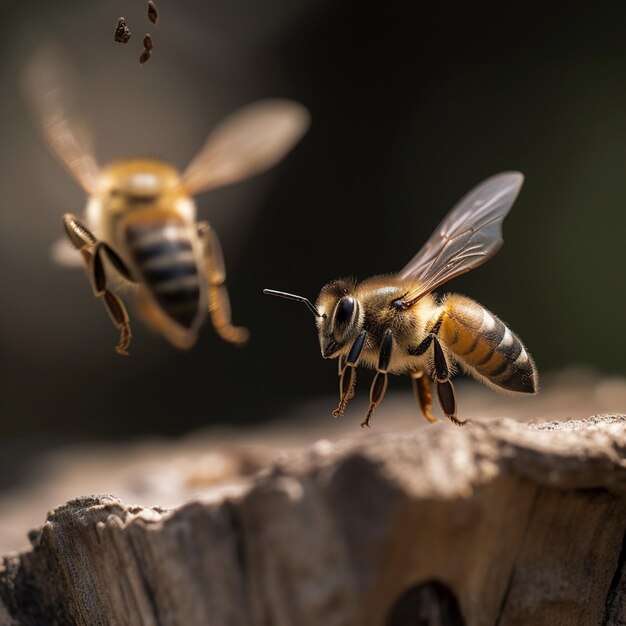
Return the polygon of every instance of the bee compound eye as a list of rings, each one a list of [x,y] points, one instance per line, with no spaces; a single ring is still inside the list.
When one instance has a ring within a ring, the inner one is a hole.
[[[335,323],[342,326],[350,322],[354,314],[355,308],[355,302],[354,298],[350,297],[345,297],[341,299],[337,305],[335,316]]]

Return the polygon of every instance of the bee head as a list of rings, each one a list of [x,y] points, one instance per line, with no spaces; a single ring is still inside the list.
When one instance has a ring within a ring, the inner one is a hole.
[[[363,317],[358,299],[353,295],[356,284],[354,280],[348,279],[341,279],[331,282],[322,288],[315,305],[310,302],[306,297],[279,291],[265,289],[263,294],[276,296],[304,303],[315,316],[317,325],[321,351],[324,358],[336,358],[343,352],[348,350],[358,335],[363,324]]]
[[[348,349],[359,333],[363,323],[362,308],[358,300],[354,295],[355,281],[350,279],[342,279],[332,282],[323,287],[316,302],[316,307],[320,314],[317,319],[318,333],[321,351],[324,358],[335,358]]]

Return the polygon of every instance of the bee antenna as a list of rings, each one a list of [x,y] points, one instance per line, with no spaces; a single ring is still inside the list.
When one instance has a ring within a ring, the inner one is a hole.
[[[284,292],[268,289],[264,289],[263,292],[266,295],[270,295],[292,300],[304,303],[307,307],[316,317],[320,318],[324,318],[327,316],[325,314],[321,314],[315,306],[311,302],[308,298],[301,296]]]

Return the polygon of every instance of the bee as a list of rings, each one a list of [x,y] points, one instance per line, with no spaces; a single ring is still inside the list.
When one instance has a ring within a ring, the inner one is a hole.
[[[198,331],[208,313],[216,331],[221,338],[234,344],[244,344],[248,338],[248,329],[232,325],[224,262],[218,237],[207,221],[198,221],[193,195],[242,180],[259,173],[278,163],[304,134],[309,124],[309,114],[302,105],[286,99],[273,99],[256,102],[233,113],[214,128],[203,147],[182,173],[166,162],[150,158],[121,159],[102,168],[98,166],[86,128],[72,98],[71,77],[68,65],[54,48],[36,56],[25,72],[25,87],[49,146],[69,172],[89,195],[83,219],[69,213],[62,216],[65,234],[86,271],[95,296],[102,301],[120,335],[115,351],[126,356],[132,335],[126,306],[115,292],[124,285],[133,285],[138,316],[177,348],[186,349],[194,345]]]
[[[503,172],[483,181],[459,201],[420,250],[399,273],[372,277],[359,283],[351,279],[339,279],[324,285],[314,305],[303,296],[272,290],[263,290],[266,294],[303,302],[316,318],[322,358],[338,359],[340,399],[333,416],[341,416],[356,390],[356,368],[360,365],[376,370],[370,389],[369,407],[362,426],[368,426],[371,416],[386,394],[389,374],[408,374],[423,416],[430,422],[438,421],[432,414],[432,380],[443,412],[456,426],[468,422],[458,418],[454,388],[450,379],[457,366],[490,387],[515,393],[535,394],[539,385],[535,363],[518,337],[497,317],[472,299],[458,294],[447,294],[439,299],[433,292],[444,283],[484,263],[496,253],[502,244],[501,224],[514,202],[523,183],[523,175],[518,172]]]

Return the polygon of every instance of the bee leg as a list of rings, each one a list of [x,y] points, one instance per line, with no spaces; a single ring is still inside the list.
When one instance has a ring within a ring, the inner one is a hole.
[[[440,421],[436,418],[431,415],[432,404],[432,390],[430,377],[422,370],[411,371],[412,384],[414,393],[419,404],[423,415],[429,422],[434,423]]]
[[[466,421],[459,420],[456,416],[456,401],[453,387],[449,377],[449,370],[445,354],[437,337],[433,337],[435,379],[435,385],[440,405],[445,415],[455,424],[459,426],[464,425]]]
[[[220,337],[229,342],[239,345],[245,344],[249,338],[249,332],[246,328],[234,326],[231,322],[231,312],[229,299],[225,284],[226,280],[226,274],[222,251],[218,238],[215,232],[207,222],[200,222],[198,226],[198,232],[203,244],[205,264],[208,284],[209,312],[213,326]]]
[[[69,240],[82,255],[86,271],[89,277],[95,297],[102,298],[105,307],[114,325],[120,332],[120,338],[116,350],[117,354],[128,355],[127,349],[132,337],[128,314],[123,302],[114,294],[106,288],[106,276],[103,259],[104,253],[119,273],[129,281],[133,281],[129,271],[121,259],[107,244],[98,241],[85,225],[73,215],[67,213],[63,218],[63,224]]]
[[[338,359],[338,367],[339,385],[340,399],[338,407],[331,413],[335,418],[343,415],[348,399],[344,390],[344,386],[346,379],[345,371],[347,366],[347,356],[341,355]],[[355,392],[353,387],[347,391],[350,393],[353,398]],[[356,380],[350,382],[350,386],[355,385]]]
[[[352,366],[346,365],[340,376],[339,382],[340,394],[340,398],[338,406],[331,414],[336,418],[342,416],[349,400],[354,397],[356,384],[356,368]]]
[[[340,400],[338,406],[332,413],[335,418],[343,415],[348,401],[355,396],[356,380],[356,366],[365,342],[367,334],[366,331],[362,331],[353,344],[347,357],[339,357],[339,373],[340,379],[339,383],[340,391]]]
[[[391,329],[387,329],[384,335],[379,356],[379,360],[376,373],[370,389],[370,402],[365,420],[360,424],[363,427],[369,426],[369,421],[375,409],[379,405],[383,398],[387,389],[388,379],[387,372],[391,358],[393,339],[393,335]]]

